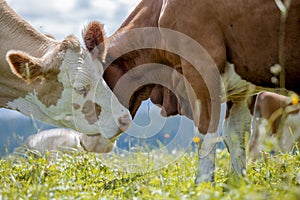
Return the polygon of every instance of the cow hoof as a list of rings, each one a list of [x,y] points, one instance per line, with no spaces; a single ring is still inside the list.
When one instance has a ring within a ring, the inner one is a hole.
[[[214,174],[210,175],[206,174],[201,174],[203,175],[196,175],[195,184],[208,183],[214,183]]]

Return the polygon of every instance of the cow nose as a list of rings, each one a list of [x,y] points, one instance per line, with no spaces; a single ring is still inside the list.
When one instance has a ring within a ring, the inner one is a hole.
[[[130,115],[127,114],[119,118],[119,127],[122,131],[126,131],[129,127],[131,123],[132,120]]]

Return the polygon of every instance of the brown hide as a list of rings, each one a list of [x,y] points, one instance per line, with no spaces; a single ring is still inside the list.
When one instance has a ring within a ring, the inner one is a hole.
[[[152,90],[150,96],[151,101],[155,104],[162,107],[161,115],[166,116],[174,115],[178,114],[178,110],[180,110],[178,103],[176,95],[169,90],[169,89],[164,87],[160,85],[156,85]]]
[[[122,32],[143,27],[162,27],[181,32],[192,38],[205,48],[216,64],[222,74],[227,61],[233,63],[237,72],[242,78],[259,86],[270,87],[276,86],[270,81],[273,75],[270,71],[270,67],[278,62],[278,48],[280,17],[280,12],[273,0],[260,1],[254,0],[234,0],[230,1],[216,0],[194,0],[186,1],[178,0],[158,1],[142,0],[140,3],[115,33],[104,41],[108,45],[106,60],[115,60],[106,69],[104,77],[109,86],[113,89],[117,81],[127,72],[135,67],[145,63],[163,63],[181,72],[191,85],[201,103],[201,111],[199,129],[201,133],[215,132],[218,122],[218,114],[211,113],[211,106],[220,102],[218,91],[214,94],[210,94],[203,79],[187,61],[171,53],[153,49],[144,49],[129,53],[119,58],[115,57],[115,52],[124,47],[128,41],[123,41],[118,37]],[[286,25],[285,59],[286,77],[286,88],[300,93],[300,50],[300,1],[292,1]],[[181,108],[179,96],[176,100],[173,94],[166,89],[153,85],[147,89],[143,88],[135,92],[130,102],[131,113],[135,113],[142,100],[151,97],[154,103],[162,105],[166,111],[165,115],[180,113],[185,114],[178,109]],[[83,35],[88,35],[91,30],[87,29]],[[189,105],[194,109],[193,105]]]

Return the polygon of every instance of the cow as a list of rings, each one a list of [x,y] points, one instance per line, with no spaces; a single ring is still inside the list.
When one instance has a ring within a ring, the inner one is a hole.
[[[251,137],[249,143],[249,159],[252,161],[256,160],[259,156],[261,151],[265,150],[265,143],[269,140],[273,140],[275,142],[273,151],[290,152],[295,145],[296,144],[300,145],[300,128],[299,124],[300,120],[299,106],[297,101],[297,96],[292,97],[284,96],[279,94],[268,92],[262,92],[257,95],[254,108],[254,112],[252,120]]]
[[[82,33],[87,49],[103,63],[105,70],[103,77],[120,101],[127,106],[133,117],[142,100],[150,98],[165,107],[174,105],[177,112],[173,109],[164,109],[165,115],[170,110],[174,113],[182,114],[194,120],[195,125],[204,136],[204,140],[199,150],[199,161],[195,183],[214,181],[215,155],[215,141],[219,118],[221,102],[231,102],[228,119],[226,120],[223,138],[230,153],[231,171],[232,177],[242,177],[246,172],[246,160],[244,134],[245,125],[249,124],[251,119],[246,100],[252,95],[264,90],[271,91],[277,86],[270,79],[275,75],[270,72],[270,67],[279,62],[279,35],[283,35],[280,27],[285,26],[284,51],[285,65],[286,89],[299,93],[300,88],[300,53],[299,49],[300,45],[300,1],[292,1],[289,10],[286,22],[280,22],[281,12],[273,0],[260,1],[236,0],[231,1],[213,0],[191,0],[187,1],[175,0],[142,0],[114,34],[107,38],[104,33],[102,24],[98,22],[91,22]],[[163,89],[155,86],[160,85],[168,89]],[[125,88],[129,97],[124,94]],[[175,104],[172,95],[176,96]],[[161,95],[156,97],[150,95]]]
[[[102,78],[103,68],[101,64],[97,59],[93,59],[87,50],[81,47],[79,40],[72,35],[68,36],[61,42],[43,34],[36,30],[12,9],[8,5],[5,1],[0,0],[0,107],[15,110],[46,123],[61,127],[65,127],[74,129],[86,134],[100,134],[112,140],[128,128],[131,121],[131,117],[128,110],[120,103]]]
[[[113,148],[113,144],[106,138],[100,134],[96,135],[89,135],[77,132],[71,129],[59,128],[55,128],[47,130],[41,131],[36,134],[29,136],[26,140],[22,146],[15,149],[14,153],[22,153],[28,151],[35,152],[40,155],[44,155],[48,152],[53,153],[69,153],[75,151],[84,151],[98,153],[105,153],[110,152]]]

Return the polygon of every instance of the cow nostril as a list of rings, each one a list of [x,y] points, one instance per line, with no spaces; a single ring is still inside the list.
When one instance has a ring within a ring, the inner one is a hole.
[[[129,124],[130,126],[132,120],[131,119],[130,115],[127,114],[119,118],[119,124],[120,128],[122,131],[126,131],[129,127]]]

